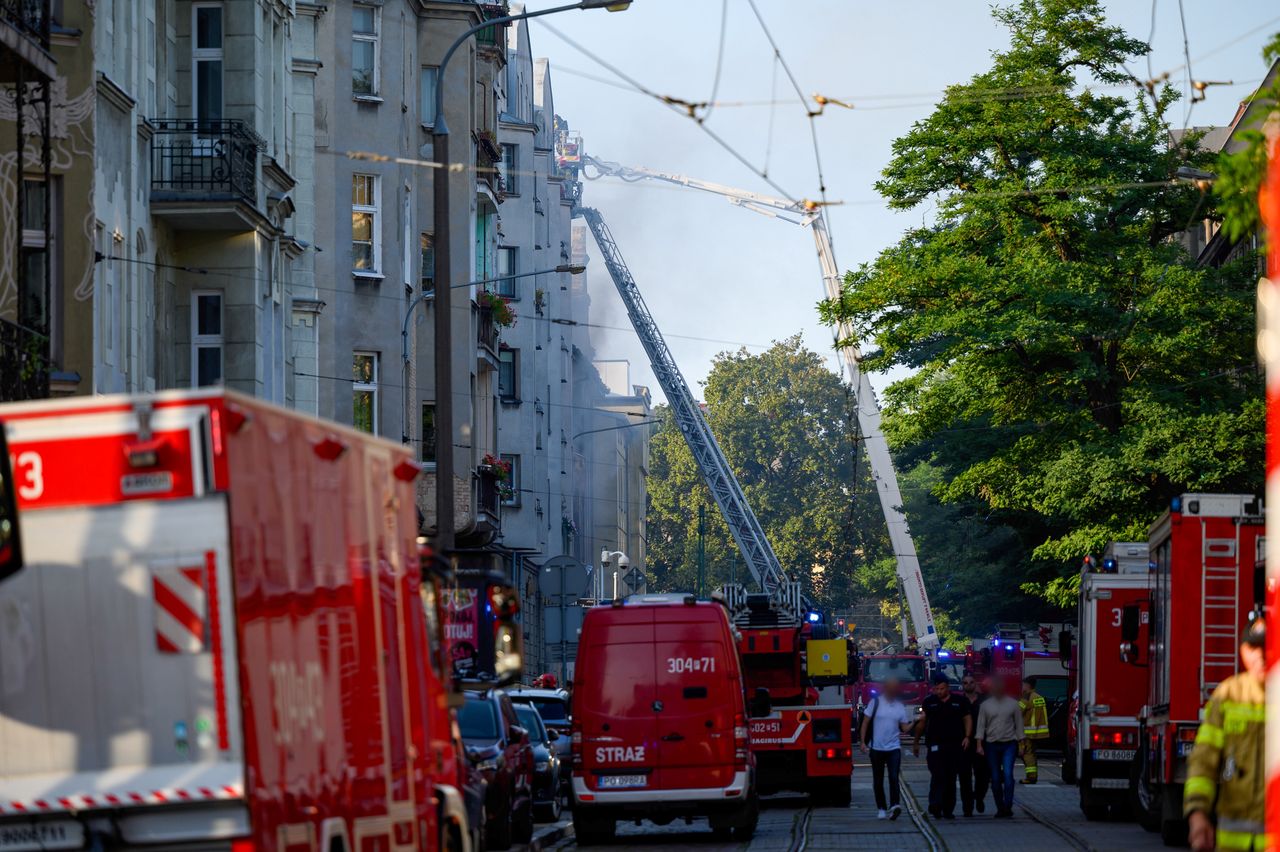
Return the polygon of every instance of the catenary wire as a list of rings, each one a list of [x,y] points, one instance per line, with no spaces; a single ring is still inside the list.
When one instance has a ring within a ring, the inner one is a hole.
[[[703,122],[709,119],[715,102],[718,96],[721,79],[726,41],[728,8],[729,4],[728,0],[722,0],[721,18],[716,63],[711,91],[707,101],[707,106],[699,120]]]

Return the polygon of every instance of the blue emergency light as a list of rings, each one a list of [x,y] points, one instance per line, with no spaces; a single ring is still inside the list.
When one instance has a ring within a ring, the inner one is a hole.
[[[1005,647],[1006,652],[1012,652],[1013,650],[1013,646],[1008,644]]]
[[[820,613],[815,612],[808,612],[808,621],[811,623],[818,623],[821,619]]]
[[[941,650],[937,653],[939,658],[949,658],[950,655],[948,651]]]

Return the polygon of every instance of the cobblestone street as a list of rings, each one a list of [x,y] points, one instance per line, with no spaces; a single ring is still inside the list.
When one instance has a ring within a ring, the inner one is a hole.
[[[937,821],[926,814],[929,776],[923,759],[908,755],[902,764],[906,810],[896,822],[877,820],[872,796],[869,765],[859,762],[853,776],[853,803],[849,808],[809,807],[805,796],[783,795],[767,798],[755,838],[749,844],[715,842],[705,821],[667,825],[619,825],[617,840],[606,848],[619,852],[693,846],[706,852],[758,852],[853,849],[948,850],[955,852],[989,852],[995,846],[1013,846],[1036,850],[1162,850],[1160,839],[1131,821],[1088,822],[1078,807],[1078,788],[1061,782],[1058,760],[1052,757],[1041,762],[1042,781],[1034,786],[1018,785],[1014,820],[995,823],[989,796],[986,815]],[[554,840],[541,848],[576,849],[569,818],[548,833]]]

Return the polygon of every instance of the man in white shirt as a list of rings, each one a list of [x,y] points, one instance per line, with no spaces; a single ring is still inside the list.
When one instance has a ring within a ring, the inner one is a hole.
[[[861,726],[860,747],[865,754],[870,741],[870,758],[873,774],[873,787],[879,819],[896,820],[901,813],[899,776],[901,759],[901,734],[909,730],[913,722],[905,705],[899,700],[900,684],[896,679],[888,679],[883,684],[883,693],[872,698],[865,708]],[[887,770],[889,784],[889,795],[887,811],[883,781]]]

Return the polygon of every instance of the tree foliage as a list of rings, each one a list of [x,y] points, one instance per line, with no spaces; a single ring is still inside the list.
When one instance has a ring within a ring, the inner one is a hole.
[[[1172,495],[1185,490],[1257,490],[1261,479],[1263,405],[1253,355],[1253,275],[1246,267],[1198,269],[1176,238],[1192,219],[1212,212],[1212,199],[1174,178],[1179,167],[1212,168],[1194,134],[1173,140],[1163,114],[1178,96],[1166,88],[1155,96],[1108,94],[1108,87],[1131,81],[1123,65],[1148,47],[1107,23],[1096,0],[1025,0],[993,14],[1010,31],[1010,48],[994,54],[991,69],[949,89],[933,113],[897,141],[877,188],[893,208],[934,207],[934,223],[913,229],[874,261],[847,274],[841,297],[819,307],[825,321],[849,323],[858,339],[875,341],[863,367],[912,371],[886,393],[885,432],[904,458],[938,468],[935,492],[943,502],[977,501],[1015,527],[1040,565],[1023,565],[1019,576],[1032,592],[1052,592],[1053,579],[1112,539],[1145,538],[1147,525]]]
[[[1264,129],[1261,122],[1239,129],[1236,135],[1237,141],[1243,144],[1239,150],[1223,153],[1218,157],[1215,193],[1219,198],[1225,227],[1231,239],[1238,239],[1260,228],[1258,195],[1266,169],[1266,155]],[[1277,111],[1280,107],[1280,74],[1256,91],[1250,101],[1262,106],[1261,114],[1273,121],[1280,121]],[[1280,32],[1277,32],[1263,49],[1263,60],[1272,64],[1280,62]]]
[[[887,551],[883,522],[856,436],[853,402],[841,381],[796,336],[777,343],[760,355],[741,350],[716,357],[705,387],[706,418],[785,570],[828,606],[842,606],[865,594],[885,595],[884,576],[872,564]],[[663,407],[664,425],[651,441],[648,528],[648,563],[654,589],[692,591],[697,584],[698,506],[705,507],[707,591],[734,578],[751,586],[751,579],[676,424]]]

